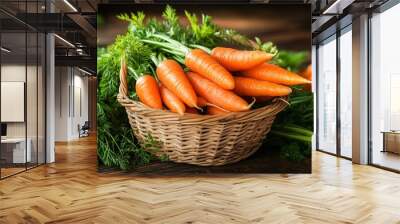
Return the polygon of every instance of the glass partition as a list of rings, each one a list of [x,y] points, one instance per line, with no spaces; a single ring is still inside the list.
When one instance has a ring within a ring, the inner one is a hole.
[[[30,144],[27,140],[26,136],[27,132],[26,117],[26,91],[27,87],[26,82],[27,72],[26,61],[27,57],[26,46],[26,32],[2,32],[1,37],[2,54],[1,61],[1,108],[1,122],[2,128],[1,151],[2,167],[1,174],[3,178],[25,170],[27,162],[31,162],[31,157]]]
[[[45,81],[46,81],[45,76],[45,64],[46,56],[45,47],[46,41],[44,33],[38,33],[38,40],[37,44],[38,48],[38,53],[37,76],[37,104],[38,102],[37,109],[37,146],[37,161],[39,165],[46,163],[46,159],[45,128],[46,123],[45,118],[45,101],[46,97],[45,95],[46,91],[45,90],[46,86]]]
[[[0,177],[1,179],[37,166],[45,162],[45,72],[44,68],[46,55],[45,48],[45,35],[39,31],[10,16],[0,12],[0,73],[1,90],[0,105],[1,141],[0,148]],[[29,2],[29,7],[26,6],[26,1],[18,3],[19,9],[23,12],[35,13],[40,11],[39,7],[40,1]],[[4,5],[3,1],[0,6]]]
[[[38,36],[36,32],[27,32],[27,51],[28,55],[27,68],[27,96],[26,100],[27,108],[26,106],[27,120],[27,139],[28,145],[27,150],[31,151],[30,156],[31,156],[30,160],[27,164],[27,168],[33,167],[37,165],[38,151],[38,141],[37,137],[38,131],[37,126],[38,128],[38,86],[37,88],[38,80],[38,68],[37,64],[38,60],[38,51],[37,46]]]

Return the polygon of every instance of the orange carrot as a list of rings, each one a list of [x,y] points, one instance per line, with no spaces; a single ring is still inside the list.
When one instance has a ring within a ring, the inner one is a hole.
[[[208,103],[207,100],[200,96],[201,97],[198,97],[197,105],[200,107],[204,107],[207,106]]]
[[[212,106],[207,106],[207,114],[214,115],[218,115],[230,113],[229,111],[225,111],[216,107]]]
[[[310,63],[300,74],[305,78],[311,81],[312,79],[312,67]]]
[[[289,95],[292,91],[290,87],[285,86],[266,81],[259,80],[251,78],[243,77],[235,77],[235,87],[234,92],[242,96],[284,96]]]
[[[230,71],[240,71],[247,70],[266,62],[272,59],[273,55],[262,51],[255,50],[253,51],[239,50],[231,48],[217,47],[211,51],[211,56],[217,60],[223,66]]]
[[[173,93],[165,87],[162,85],[160,85],[160,92],[163,103],[167,106],[168,110],[169,109],[173,112],[183,115],[185,112],[186,107],[184,103]]]
[[[140,101],[144,104],[152,108],[157,109],[162,109],[162,104],[159,90],[157,82],[153,76],[149,75],[144,75],[137,79],[135,87],[137,96],[138,96]]]
[[[242,74],[247,77],[249,77],[260,80],[268,81],[279,84],[287,85],[291,86],[292,85],[306,84],[311,82],[301,76],[294,73],[286,70],[276,65],[265,63],[261,65],[256,67],[249,70],[243,71]]]
[[[231,91],[223,89],[216,84],[204,78],[198,74],[190,71],[187,75],[194,88],[198,95],[203,97],[210,103],[229,111],[245,111],[249,110],[251,106],[244,100],[240,97],[235,94]]]
[[[166,59],[158,65],[156,70],[157,76],[162,84],[173,93],[187,105],[190,107],[197,107],[197,97],[195,92],[184,72],[180,65],[174,60]]]
[[[187,113],[198,114],[198,113],[197,109],[189,107],[187,107],[185,113]]]
[[[232,74],[228,71],[213,58],[208,54],[204,51],[199,49],[193,49],[186,54],[185,59],[185,65],[191,70],[212,81],[222,88],[225,89],[232,90],[234,87],[234,80]]]
[[[311,64],[307,66],[306,69],[303,70],[300,74],[305,78],[311,81],[312,81],[312,68]],[[304,85],[304,89],[308,91],[311,91],[312,87],[311,82],[310,84],[306,84]]]

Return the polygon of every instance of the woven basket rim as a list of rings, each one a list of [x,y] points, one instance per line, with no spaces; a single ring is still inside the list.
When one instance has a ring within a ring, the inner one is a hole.
[[[126,96],[120,94],[117,98],[119,103],[123,106],[128,110],[135,112],[132,108],[133,107],[137,108],[144,112],[149,111],[147,112],[162,113],[167,114],[171,116],[175,116],[176,118],[193,117],[201,117],[205,119],[209,118],[211,119],[220,118],[221,120],[225,120],[232,117],[243,116],[255,113],[258,113],[266,110],[273,109],[280,107],[285,107],[289,104],[286,97],[278,97],[273,99],[272,103],[259,108],[249,110],[249,111],[234,112],[230,112],[226,114],[209,115],[207,114],[199,114],[185,113],[184,115],[180,115],[171,111],[164,109],[163,110],[151,108],[139,101],[134,100]],[[276,111],[279,113],[281,110]]]

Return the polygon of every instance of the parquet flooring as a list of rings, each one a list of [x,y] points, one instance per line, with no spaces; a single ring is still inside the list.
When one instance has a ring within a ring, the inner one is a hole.
[[[140,177],[118,172],[106,173],[98,173],[96,166],[96,142],[94,138],[86,138],[69,144],[57,144],[56,157],[58,161],[54,164],[46,165],[0,181],[0,223],[154,223],[166,223],[170,224],[189,223],[369,223],[373,224],[388,223],[400,223],[400,175],[368,166],[353,165],[351,162],[318,152],[313,153],[313,174],[273,175],[234,175],[170,177]]]

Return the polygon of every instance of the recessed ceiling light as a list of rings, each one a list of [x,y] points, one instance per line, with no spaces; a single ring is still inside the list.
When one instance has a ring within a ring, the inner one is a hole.
[[[4,47],[1,47],[1,49],[0,47],[1,51],[3,51],[7,53],[10,53],[12,51]]]
[[[89,75],[93,75],[91,73],[85,70],[78,67],[78,71],[79,70],[84,73]]]
[[[67,4],[73,11],[78,12],[78,10],[67,0],[63,0],[65,4]]]
[[[74,48],[75,48],[75,45],[68,41],[62,37],[56,34],[53,35],[68,45]]]
[[[356,0],[336,0],[325,10],[324,11],[322,14],[342,14],[344,9],[354,2]]]

